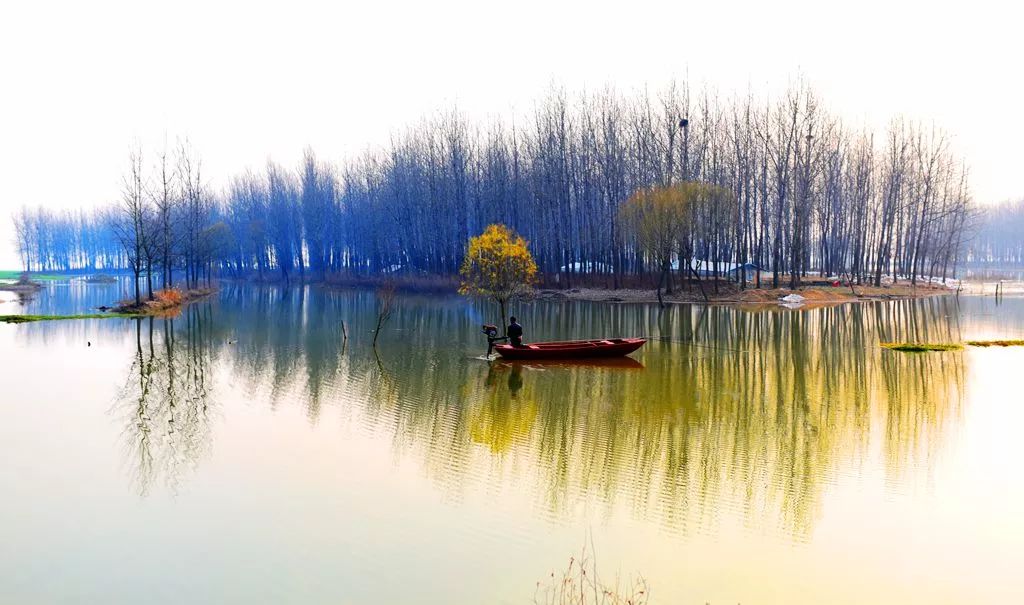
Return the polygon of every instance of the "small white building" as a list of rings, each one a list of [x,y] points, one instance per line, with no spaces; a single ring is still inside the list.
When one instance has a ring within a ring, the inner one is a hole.
[[[613,267],[605,263],[604,262],[573,262],[568,265],[564,265],[559,268],[560,273],[570,272],[575,273],[594,273],[605,274],[613,272]]]
[[[755,279],[756,275],[760,268],[751,263],[741,263],[713,262],[701,259],[692,259],[690,262],[690,268],[702,278],[719,277],[725,277],[731,279],[739,279],[742,277],[749,281]],[[677,260],[672,262],[672,270],[679,271],[679,261]]]

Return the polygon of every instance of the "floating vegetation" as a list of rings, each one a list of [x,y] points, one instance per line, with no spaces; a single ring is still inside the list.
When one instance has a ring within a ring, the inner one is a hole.
[[[0,315],[0,323],[17,324],[42,321],[61,320],[88,319],[127,318],[135,318],[142,317],[142,314],[124,313],[93,313],[91,314],[65,315]]]
[[[965,344],[976,347],[989,347],[996,346],[1000,347],[1019,346],[1024,346],[1024,340],[968,340]]]
[[[951,351],[960,350],[964,347],[960,344],[952,343],[903,343],[892,342],[888,343],[879,343],[882,347],[892,350],[904,352],[916,352]]]

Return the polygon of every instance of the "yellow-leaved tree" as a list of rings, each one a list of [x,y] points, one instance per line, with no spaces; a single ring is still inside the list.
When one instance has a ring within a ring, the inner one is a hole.
[[[681,243],[690,237],[688,232],[692,226],[692,188],[689,183],[681,183],[674,186],[661,186],[642,189],[635,192],[619,209],[619,219],[626,232],[632,235],[640,249],[657,265],[660,273],[657,288],[659,303],[663,305],[661,291],[669,275],[673,257],[679,254]],[[671,282],[669,278],[668,293],[671,294]]]
[[[619,220],[625,232],[633,237],[638,246],[657,266],[660,272],[657,290],[659,302],[663,307],[661,291],[667,280],[667,293],[672,294],[670,269],[674,258],[679,261],[679,270],[693,274],[701,288],[702,295],[708,300],[699,275],[693,268],[691,262],[697,240],[708,241],[714,239],[714,234],[729,230],[730,213],[735,199],[731,192],[721,187],[702,182],[683,182],[668,186],[654,186],[636,191],[619,209]]]
[[[460,270],[462,280],[459,293],[491,299],[499,305],[503,335],[506,328],[506,309],[510,301],[529,292],[536,280],[537,266],[528,248],[528,242],[504,225],[492,223],[481,235],[470,238],[467,252]]]

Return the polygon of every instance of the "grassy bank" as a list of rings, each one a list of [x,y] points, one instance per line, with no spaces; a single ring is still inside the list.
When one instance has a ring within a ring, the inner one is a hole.
[[[68,276],[49,274],[30,273],[29,276],[32,281],[56,281],[69,279]],[[0,270],[0,280],[18,280],[24,271],[16,271]]]

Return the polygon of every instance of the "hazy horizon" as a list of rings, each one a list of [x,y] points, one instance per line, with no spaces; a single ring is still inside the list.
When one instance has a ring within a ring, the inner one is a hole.
[[[16,5],[0,28],[0,78],[9,94],[0,99],[0,159],[6,188],[0,200],[0,268],[17,268],[10,214],[23,205],[56,208],[91,207],[118,199],[129,147],[137,141],[148,152],[187,136],[204,162],[205,180],[216,189],[245,168],[260,169],[269,157],[288,167],[296,166],[307,145],[332,164],[388,142],[391,135],[435,112],[456,107],[473,121],[524,113],[554,85],[577,91],[657,89],[674,80],[698,91],[707,86],[725,96],[750,92],[759,97],[778,93],[799,76],[810,83],[836,115],[851,123],[883,128],[894,115],[936,124],[951,133],[955,150],[970,165],[973,196],[982,205],[1024,196],[1014,173],[1022,157],[1016,146],[1024,131],[1012,110],[1023,87],[1013,79],[1012,21],[982,2],[948,12],[920,2],[896,6],[875,1],[849,10],[826,9],[806,1],[771,7],[737,4],[691,7],[658,3],[632,3],[628,11],[591,3],[570,6],[529,3],[503,8],[463,2],[405,7],[395,3],[323,9],[299,3],[284,12],[265,5],[183,3],[170,12],[115,3],[84,7],[70,4],[60,9]]]

